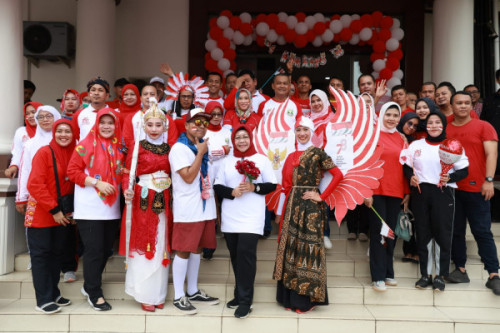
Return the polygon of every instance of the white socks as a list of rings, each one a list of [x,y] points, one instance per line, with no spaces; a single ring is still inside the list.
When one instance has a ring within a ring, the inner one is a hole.
[[[180,256],[175,256],[175,259],[173,260],[172,269],[173,280],[174,290],[174,299],[178,299],[185,296],[184,287],[184,283],[188,266],[189,259],[185,259],[178,257]]]
[[[191,295],[195,294],[198,290],[198,284],[197,286],[199,269],[200,266],[201,254],[197,254],[191,253],[187,267],[187,292],[190,296]]]

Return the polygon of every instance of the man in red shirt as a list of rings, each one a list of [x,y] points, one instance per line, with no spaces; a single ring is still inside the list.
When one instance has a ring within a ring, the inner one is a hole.
[[[312,88],[311,81],[308,75],[300,75],[297,81],[297,87],[296,102],[301,106],[303,114],[309,114],[311,110],[310,102],[309,98],[309,94]]]
[[[402,85],[395,85],[391,90],[392,101],[396,103],[400,106],[401,112],[401,117],[405,114],[409,112],[413,112],[413,110],[407,106],[408,97],[406,88]]]
[[[465,270],[465,264],[467,259],[465,238],[467,218],[471,231],[477,243],[478,251],[485,268],[489,274],[489,278],[485,286],[492,290],[495,295],[500,295],[500,279],[498,275],[499,264],[496,247],[491,230],[490,199],[494,196],[493,178],[496,166],[498,137],[493,127],[488,123],[471,117],[472,99],[469,93],[461,91],[451,96],[451,105],[453,110],[454,120],[447,126],[448,138],[458,139],[462,144],[469,161],[469,175],[457,183],[458,187],[455,197],[456,202],[452,248],[452,259],[457,267],[446,280],[453,283],[464,283],[470,281]]]

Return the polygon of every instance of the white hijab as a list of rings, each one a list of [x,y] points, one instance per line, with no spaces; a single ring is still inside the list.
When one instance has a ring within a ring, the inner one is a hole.
[[[329,107],[330,105],[328,97],[325,92],[322,91],[322,90],[316,89],[310,93],[309,97],[311,108],[310,117],[313,121],[317,118],[321,117],[327,114],[328,114],[330,108]],[[323,108],[320,112],[316,112],[312,111],[312,98],[314,95],[318,97],[322,102],[323,106]]]
[[[296,140],[297,146],[297,151],[304,151],[310,147],[311,146],[313,146],[312,139],[312,137],[314,133],[314,126],[313,121],[309,118],[303,116],[296,122],[295,126],[295,130],[298,127],[306,127],[310,129],[311,134],[308,142],[304,144],[300,143],[297,138]]]
[[[383,120],[386,112],[389,108],[396,107],[399,113],[400,116],[401,114],[401,109],[399,105],[397,103],[393,102],[388,102],[384,104],[383,104],[380,111],[378,121],[382,132],[391,133],[397,132],[397,128],[395,127],[392,129],[387,128],[384,124]]]

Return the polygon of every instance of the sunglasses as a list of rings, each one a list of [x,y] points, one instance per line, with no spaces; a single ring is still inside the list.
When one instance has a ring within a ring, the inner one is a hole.
[[[192,122],[198,127],[200,127],[202,124],[205,128],[206,127],[209,125],[209,121],[200,119],[196,119]]]
[[[407,126],[410,128],[414,128],[416,129],[418,125],[418,123],[411,122],[407,122]]]

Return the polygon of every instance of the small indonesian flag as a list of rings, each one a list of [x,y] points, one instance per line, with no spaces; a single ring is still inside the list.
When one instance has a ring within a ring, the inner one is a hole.
[[[395,239],[395,235],[392,229],[384,222],[382,222],[382,226],[380,234],[383,236],[391,239]]]

